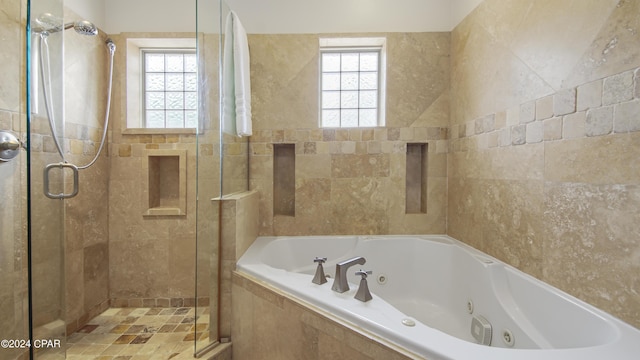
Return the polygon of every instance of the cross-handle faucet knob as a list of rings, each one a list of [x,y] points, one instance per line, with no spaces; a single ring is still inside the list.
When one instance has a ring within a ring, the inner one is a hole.
[[[369,290],[367,280],[367,276],[372,274],[372,271],[367,271],[359,270],[354,274],[362,276],[359,287],[354,297],[356,299],[361,301],[366,302],[372,299],[372,296]]]
[[[324,257],[315,257],[314,262],[318,264],[315,275],[312,281],[314,283],[319,285],[323,284],[327,282],[325,274],[323,268],[322,264],[326,262],[328,258]]]

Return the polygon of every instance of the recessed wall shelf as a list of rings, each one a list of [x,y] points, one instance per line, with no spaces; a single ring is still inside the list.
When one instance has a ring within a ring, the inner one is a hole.
[[[186,215],[186,150],[166,149],[168,150],[148,150],[146,158],[143,165],[146,171],[145,184],[143,191],[143,203],[147,208],[143,214],[145,216],[179,216]]]
[[[273,185],[273,211],[275,215],[295,216],[295,144],[274,144]]]
[[[414,214],[427,213],[427,176],[428,154],[428,144],[424,143],[407,143],[406,166],[406,207],[405,212],[408,214]]]

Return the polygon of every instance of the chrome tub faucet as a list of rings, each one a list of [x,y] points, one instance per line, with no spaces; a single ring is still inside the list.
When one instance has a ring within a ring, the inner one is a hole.
[[[358,264],[362,265],[365,264],[366,260],[364,257],[359,256],[337,263],[336,265],[336,269],[334,282],[332,286],[332,290],[339,293],[343,293],[349,290],[349,287],[347,279],[347,270],[352,266]]]

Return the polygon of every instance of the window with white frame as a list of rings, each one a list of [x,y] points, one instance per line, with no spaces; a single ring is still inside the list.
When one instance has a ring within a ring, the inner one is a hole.
[[[369,127],[384,126],[385,78],[385,38],[326,38],[320,40],[320,127]]]
[[[171,132],[172,133],[192,133],[200,127],[198,112],[198,66],[195,38],[127,38],[126,43],[126,104],[127,112],[125,132],[130,134]]]
[[[195,128],[198,124],[197,106],[198,102],[197,81],[197,62],[195,50],[181,49],[142,49],[144,93],[143,101],[144,105],[144,123],[146,128]]]

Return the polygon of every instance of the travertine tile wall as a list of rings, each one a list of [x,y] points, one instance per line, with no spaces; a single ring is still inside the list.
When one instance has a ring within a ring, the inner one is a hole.
[[[64,258],[65,320],[67,324],[67,331],[71,333],[108,307],[109,293],[109,253],[108,248],[109,234],[108,219],[109,147],[106,143],[99,158],[90,168],[80,171],[78,196],[64,201]],[[94,157],[99,148],[104,126],[108,80],[109,52],[104,44],[107,37],[102,31],[95,37],[81,36],[73,32],[64,32],[64,105],[65,137],[64,144],[66,160],[79,166],[88,164]],[[41,124],[45,129],[42,139],[43,151],[57,158],[55,147],[52,146],[45,118],[41,118]],[[64,18],[73,21],[82,18],[66,8]],[[60,203],[59,201],[43,198],[44,202]]]
[[[0,162],[0,325],[0,339],[25,339],[28,333],[28,298],[26,249],[27,251],[27,230],[25,224],[27,207],[26,190],[26,152],[22,151],[20,155],[9,162]],[[22,96],[24,85],[21,75],[23,67],[20,54],[24,53],[22,29],[25,17],[21,11],[26,4],[26,1],[0,1],[2,8],[0,16],[0,35],[4,41],[0,51],[0,109],[0,130],[11,131],[23,139],[26,123]],[[26,358],[23,349],[1,349],[0,359],[16,359],[22,354]]]
[[[446,157],[448,137],[449,103],[449,49],[450,37],[448,33],[390,33],[386,34],[349,34],[349,36],[385,36],[387,40],[387,111],[385,127],[372,129],[320,129],[318,123],[318,35],[249,35],[251,56],[254,133],[250,143],[250,186],[260,192],[261,235],[361,234],[444,233],[446,228]],[[409,141],[428,143],[428,205],[426,214],[405,214],[406,145]],[[273,215],[273,143],[295,144],[295,216]]]
[[[448,234],[466,242],[619,317],[635,326],[640,326],[639,272],[640,229],[640,108],[638,68],[640,64],[640,1],[516,1],[486,0],[452,32],[451,140],[448,167]]]
[[[214,201],[216,215],[220,217],[223,242],[221,251],[221,275],[220,294],[219,303],[212,302],[211,312],[214,313],[216,308],[220,308],[220,317],[219,321],[220,337],[230,337],[232,326],[232,288],[231,279],[238,260],[257,237],[259,225],[259,217],[258,210],[259,194],[255,191],[239,192]],[[216,279],[211,279],[213,287],[217,286]]]
[[[188,132],[142,133],[131,134],[126,132],[126,38],[177,38],[194,37],[195,33],[122,33],[112,36],[119,50],[116,56],[112,118],[111,155],[109,193],[109,252],[110,256],[109,273],[109,296],[113,302],[122,306],[157,306],[208,305],[211,286],[210,282],[217,272],[217,265],[215,261],[218,218],[214,217],[213,206],[209,199],[219,195],[219,142],[217,128],[217,35],[200,37],[206,53],[200,53],[208,62],[200,68],[205,71],[207,82],[203,94],[207,104],[205,116],[206,120],[197,139],[194,130]],[[186,216],[143,216],[149,206],[143,200],[146,191],[144,178],[148,176],[142,164],[154,150],[186,150]],[[197,259],[198,299],[196,299],[196,255]],[[196,205],[196,187],[202,200]],[[196,245],[196,231],[200,242]],[[199,214],[196,219],[196,206]]]

